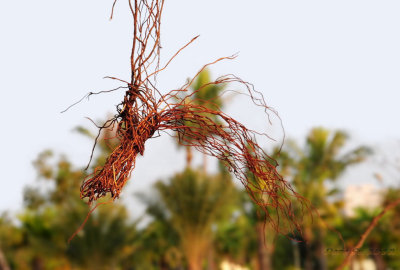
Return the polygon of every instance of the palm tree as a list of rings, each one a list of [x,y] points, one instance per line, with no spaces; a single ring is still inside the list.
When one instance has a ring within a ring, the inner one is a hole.
[[[344,173],[347,168],[363,161],[370,150],[363,146],[351,150],[343,153],[343,148],[348,139],[347,134],[341,131],[331,132],[322,128],[315,128],[310,131],[307,137],[306,143],[303,149],[299,147],[294,143],[289,144],[285,149],[286,153],[283,156],[289,167],[284,173],[286,177],[291,177],[295,188],[298,193],[309,200],[313,206],[317,207],[321,219],[315,220],[312,222],[311,218],[306,216],[304,220],[303,236],[306,246],[306,252],[304,266],[306,270],[313,269],[312,264],[312,245],[315,249],[315,256],[318,268],[323,270],[327,269],[324,239],[326,235],[326,231],[321,220],[333,219],[338,213],[338,207],[342,202],[337,200],[333,204],[329,199],[336,195],[339,189],[334,188],[328,188],[326,184],[328,180],[333,183]],[[278,162],[281,161],[278,155]]]
[[[188,98],[187,102],[214,110],[221,110],[224,105],[224,101],[220,96],[226,87],[226,84],[218,84],[212,83],[210,71],[205,68],[198,76],[191,86],[191,90],[193,94]],[[187,167],[191,167],[193,156],[192,149],[190,146],[186,146],[186,163]],[[203,170],[206,171],[206,156],[204,153],[203,158]],[[215,115],[208,115],[214,122],[218,123],[218,120]],[[189,126],[196,125],[193,123],[185,123]],[[185,138],[189,142],[190,144],[190,138]]]
[[[233,198],[232,193],[234,188],[230,178],[220,174],[213,176],[209,176],[201,172],[187,168],[184,172],[177,174],[166,183],[158,181],[155,186],[161,201],[169,217],[169,221],[172,227],[179,236],[180,244],[182,251],[185,256],[190,270],[201,270],[208,251],[211,247],[214,233],[213,228],[222,219],[230,214],[229,207],[229,203]]]

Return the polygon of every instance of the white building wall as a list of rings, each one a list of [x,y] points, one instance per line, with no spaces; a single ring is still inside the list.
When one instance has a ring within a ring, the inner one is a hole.
[[[344,210],[345,215],[349,216],[353,216],[355,213],[355,209],[359,207],[364,207],[370,209],[376,208],[381,204],[382,200],[382,192],[375,187],[371,184],[365,184],[361,185],[350,185],[345,189],[344,196],[345,205]]]

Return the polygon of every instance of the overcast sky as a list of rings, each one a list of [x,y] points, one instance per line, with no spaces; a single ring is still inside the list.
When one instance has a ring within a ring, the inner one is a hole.
[[[262,91],[268,104],[278,111],[288,137],[302,139],[311,127],[322,126],[333,129],[344,129],[352,135],[354,145],[365,143],[373,145],[396,141],[400,136],[400,127],[398,123],[400,94],[400,4],[399,0],[375,1],[336,0],[332,1],[202,0],[166,0],[163,21],[162,44],[162,60],[166,61],[174,52],[196,35],[200,35],[199,39],[182,53],[164,74],[160,75],[158,87],[164,91],[181,86],[187,78],[193,76],[202,65],[217,58],[240,52],[237,59],[215,65],[211,70],[214,76],[232,73],[254,84],[257,90]],[[60,115],[61,111],[90,91],[99,91],[119,86],[116,82],[102,79],[105,75],[129,79],[129,59],[131,39],[131,19],[124,0],[117,2],[114,21],[108,21],[112,1],[86,0],[55,1],[51,0],[21,1],[2,1],[0,11],[0,103],[2,152],[0,158],[1,177],[3,193],[0,197],[0,210],[21,208],[23,187],[36,181],[32,162],[41,150],[50,149],[68,156],[77,167],[84,166],[90,154],[91,142],[70,131],[77,125],[91,126],[86,116],[100,120],[113,111],[124,92],[94,97],[81,103],[66,113]],[[171,139],[167,136],[146,142],[146,154],[138,162],[126,196],[134,191],[148,189],[151,182],[182,168],[184,153],[177,153]],[[239,116],[244,123],[261,128],[266,122],[262,113],[256,114],[240,97],[231,102],[228,111]],[[360,183],[366,173],[351,174]],[[276,125],[270,130],[279,137],[280,126]]]

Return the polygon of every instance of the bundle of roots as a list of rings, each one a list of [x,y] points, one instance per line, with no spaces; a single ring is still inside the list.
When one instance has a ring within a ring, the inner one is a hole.
[[[115,128],[119,144],[108,157],[103,167],[97,168],[83,183],[81,189],[81,197],[88,199],[89,204],[109,194],[114,199],[119,197],[135,166],[135,161],[138,154],[144,155],[145,141],[162,131],[169,131],[174,134],[182,145],[194,147],[201,152],[217,158],[241,181],[251,198],[265,213],[266,218],[279,232],[284,224],[292,230],[300,228],[294,213],[293,200],[307,206],[307,202],[293,190],[289,183],[283,179],[276,169],[277,163],[256,143],[256,137],[260,135],[269,140],[266,134],[247,129],[244,125],[219,110],[214,106],[208,106],[207,101],[195,102],[195,93],[210,84],[225,84],[235,82],[242,84],[254,105],[259,106],[268,114],[271,110],[266,104],[261,93],[254,90],[253,86],[233,75],[225,75],[193,92],[188,90],[200,72],[210,65],[225,59],[231,59],[235,56],[221,58],[202,67],[196,75],[181,88],[163,94],[155,87],[155,78],[159,72],[163,71],[180,52],[197,38],[193,39],[180,49],[164,66],[160,67],[160,27],[164,0],[128,0],[133,19],[134,33],[131,56],[131,78],[129,82],[112,77],[109,78],[124,82],[124,86],[118,87],[126,90],[124,99],[117,107],[117,114],[100,127],[99,134],[103,128]],[[113,4],[111,18],[114,11],[116,0]]]

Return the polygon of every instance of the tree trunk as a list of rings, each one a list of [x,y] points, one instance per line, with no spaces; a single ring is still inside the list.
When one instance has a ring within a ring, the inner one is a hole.
[[[215,263],[214,253],[214,249],[212,248],[211,247],[208,251],[207,258],[207,270],[213,270],[217,269]]]
[[[349,270],[354,270],[354,257],[349,264]]]
[[[318,241],[317,248],[317,252],[318,268],[320,270],[327,270],[327,265],[325,251],[325,243],[323,243],[324,237],[320,237]]]
[[[186,166],[189,168],[191,168],[192,164],[193,155],[192,151],[192,147],[188,146],[186,146]]]
[[[259,270],[270,270],[272,269],[271,260],[271,248],[265,238],[265,224],[262,222],[257,222],[256,227],[257,232],[258,252],[257,250],[258,256],[258,262]]]
[[[197,260],[191,260],[187,263],[189,263],[189,270],[200,270],[202,269],[201,265],[201,261]]]
[[[313,268],[311,249],[309,244],[306,244],[306,252],[304,262],[304,269],[307,270],[313,270]]]
[[[381,252],[380,251],[379,245],[376,243],[372,243],[371,245],[372,253],[372,257],[376,265],[377,269],[378,270],[385,270],[386,268],[386,264],[383,257]]]
[[[43,270],[44,268],[43,261],[39,256],[35,256],[32,261],[31,264],[32,270]]]
[[[160,270],[166,270],[170,269],[168,267],[168,265],[166,261],[164,256],[163,255],[160,261],[159,266]]]
[[[304,267],[305,270],[313,270],[312,253],[312,249],[311,242],[312,234],[311,229],[307,227],[307,228],[304,229],[305,250]]]
[[[203,153],[203,171],[205,175],[207,172],[207,155]]]
[[[202,263],[208,249],[204,247],[204,246],[201,240],[200,242],[196,237],[191,237],[187,235],[184,241],[183,246],[186,258],[188,263],[189,269],[190,270],[202,270]]]
[[[10,268],[8,264],[4,254],[0,248],[0,270],[10,270]]]
[[[292,241],[293,248],[294,264],[295,269],[301,269],[300,254],[299,247],[298,243],[292,240],[291,243]]]

